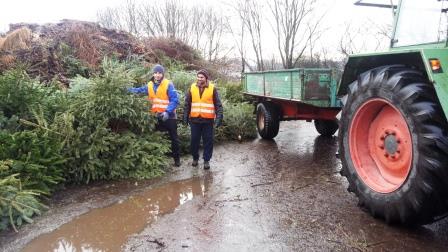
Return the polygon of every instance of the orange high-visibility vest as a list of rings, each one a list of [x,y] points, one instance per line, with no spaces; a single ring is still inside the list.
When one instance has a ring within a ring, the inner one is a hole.
[[[161,83],[159,85],[155,94],[154,89],[154,84],[151,80],[148,84],[148,97],[152,104],[151,112],[158,113],[164,112],[167,108],[169,103],[169,98],[167,92],[170,81],[167,79],[163,79]]]
[[[196,83],[192,83],[190,90],[192,99],[190,117],[199,118],[204,118],[215,119],[215,109],[213,101],[213,95],[214,85],[211,83],[209,83],[208,87],[205,87],[201,97],[199,88]]]

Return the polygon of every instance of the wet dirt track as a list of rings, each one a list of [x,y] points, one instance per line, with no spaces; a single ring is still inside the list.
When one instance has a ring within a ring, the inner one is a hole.
[[[281,125],[280,133],[274,141],[255,140],[243,143],[226,143],[215,147],[211,171],[203,171],[201,167],[195,168],[188,165],[189,158],[184,159],[181,168],[173,169],[164,179],[141,182],[124,182],[86,187],[57,195],[51,210],[36,220],[35,224],[26,226],[19,234],[5,233],[0,237],[0,251],[16,251],[25,247],[25,251],[76,251],[84,250],[95,251],[116,251],[120,249],[129,251],[336,251],[446,251],[448,247],[448,219],[433,224],[412,229],[388,226],[381,221],[375,219],[356,206],[357,199],[346,191],[347,182],[339,174],[340,162],[334,155],[337,148],[337,138],[318,137],[312,123],[300,122],[286,122]]]

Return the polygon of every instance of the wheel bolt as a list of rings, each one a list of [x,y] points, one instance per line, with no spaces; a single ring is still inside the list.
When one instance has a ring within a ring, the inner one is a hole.
[[[386,153],[385,156],[387,158],[390,156]]]
[[[397,134],[394,132],[390,133],[394,136]]]
[[[386,137],[382,136],[381,135],[380,140],[384,141],[386,139],[384,138]]]
[[[380,145],[379,147],[380,149],[384,149],[384,145]]]

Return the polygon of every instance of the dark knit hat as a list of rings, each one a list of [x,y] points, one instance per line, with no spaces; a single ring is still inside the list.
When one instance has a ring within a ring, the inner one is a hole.
[[[159,64],[158,64],[154,66],[153,69],[153,73],[159,72],[160,73],[164,74],[165,70],[163,66]]]
[[[198,71],[197,74],[198,75],[200,74],[204,75],[206,79],[209,79],[209,74],[207,70],[206,69],[202,69]]]

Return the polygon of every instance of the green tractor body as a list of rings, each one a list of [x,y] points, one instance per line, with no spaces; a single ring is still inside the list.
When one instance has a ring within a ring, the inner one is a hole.
[[[359,205],[376,217],[384,219],[389,223],[414,224],[426,224],[447,214],[448,184],[448,92],[448,55],[447,38],[448,24],[447,19],[448,1],[432,0],[401,0],[394,8],[394,29],[389,52],[353,55],[349,57],[339,84],[338,94],[344,106],[341,112],[339,128],[339,148],[342,165],[341,174],[346,177],[349,183],[349,191],[355,193],[359,200]]]

